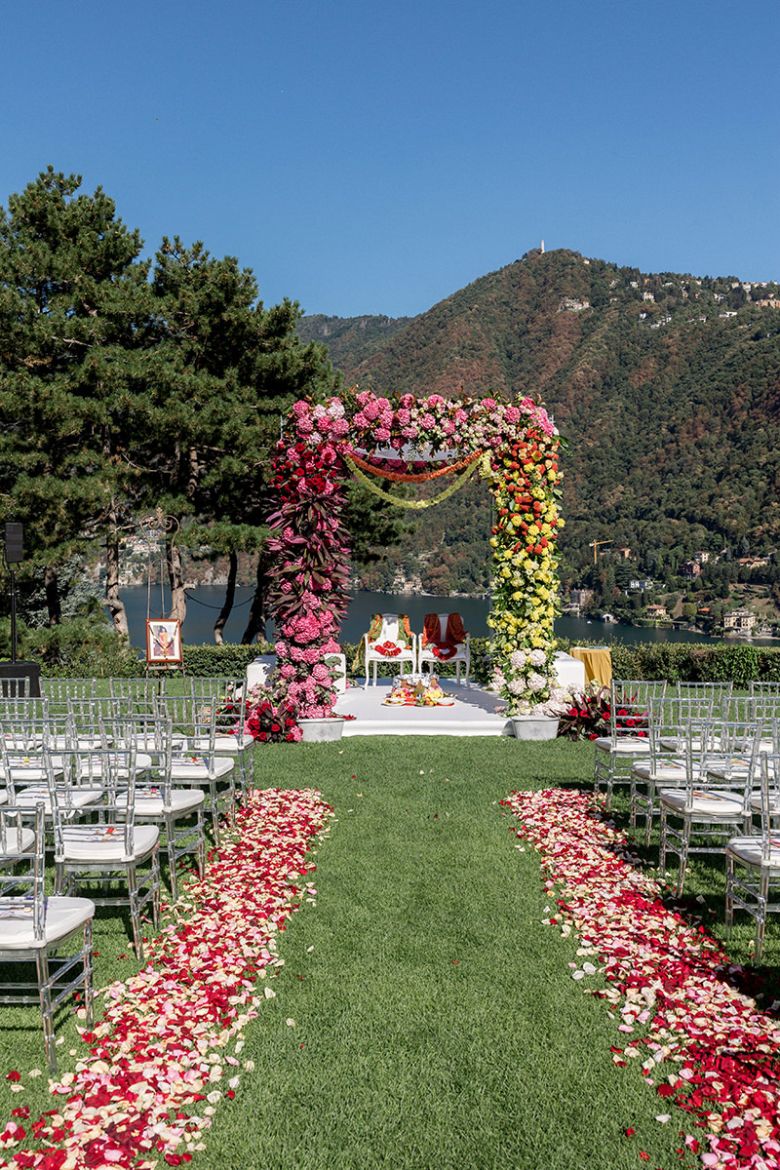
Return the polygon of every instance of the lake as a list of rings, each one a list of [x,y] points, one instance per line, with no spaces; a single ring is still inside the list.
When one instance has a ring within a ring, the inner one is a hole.
[[[491,605],[488,598],[445,597],[393,595],[363,591],[352,596],[341,634],[343,641],[357,642],[367,630],[371,617],[375,612],[401,612],[409,614],[413,630],[421,631],[424,615],[429,612],[460,611],[466,628],[475,637],[488,637],[487,616]],[[575,642],[594,642],[606,644],[616,641],[626,643],[659,642],[699,642],[708,640],[705,635],[684,630],[643,628],[561,616],[556,622],[556,633]],[[213,643],[213,625],[223,601],[224,589],[219,586],[204,586],[188,593],[187,615],[183,632],[184,641],[192,644]],[[146,587],[125,588],[122,594],[127,610],[132,645],[144,648],[147,595]],[[246,623],[254,588],[246,587],[236,589],[236,602],[225,630],[225,641],[239,642]],[[155,590],[151,617],[160,617],[159,608],[154,608]],[[777,642],[756,640],[756,644],[776,645]]]

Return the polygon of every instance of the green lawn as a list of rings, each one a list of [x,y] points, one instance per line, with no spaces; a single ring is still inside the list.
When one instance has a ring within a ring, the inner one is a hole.
[[[616,1170],[673,1166],[679,1129],[691,1122],[681,1114],[664,1127],[653,1120],[661,1104],[634,1067],[617,1069],[608,1051],[619,1035],[603,1004],[584,994],[568,969],[578,943],[541,924],[545,904],[536,854],[517,851],[498,801],[513,789],[587,782],[592,772],[592,746],[567,743],[521,744],[512,739],[394,738],[348,739],[340,744],[263,747],[256,750],[256,779],[261,786],[318,786],[335,808],[336,822],[317,859],[318,902],[294,915],[280,948],[285,964],[273,985],[277,993],[247,1032],[243,1059],[253,1060],[234,1102],[220,1105],[205,1150],[192,1165],[206,1170],[371,1170],[375,1167],[420,1170]],[[36,1013],[2,1009],[0,1107],[3,1117],[20,1102],[46,1109],[45,1075],[14,1096],[2,1073],[44,1066]],[[96,930],[98,984],[136,968],[121,923],[105,917]],[[63,1070],[74,1066],[74,1024],[66,1019],[59,1027]],[[710,881],[711,869],[700,867],[693,881]],[[750,931],[746,928],[734,944],[743,951]],[[640,1148],[650,1152],[650,1162],[639,1161]],[[638,1133],[630,1140],[622,1132],[629,1125]]]
[[[591,773],[592,747],[565,743],[521,745],[510,739],[385,738],[290,750],[272,749],[257,756],[260,784],[318,785],[335,807],[338,821],[318,860],[318,905],[295,916],[281,949],[287,963],[275,984],[278,994],[249,1035],[246,1053],[257,1067],[243,1082],[236,1108],[221,1108],[200,1165],[214,1169],[332,1170],[336,1168],[519,1168],[535,1170],[610,1170],[641,1165],[637,1150],[645,1147],[653,1156],[651,1166],[672,1164],[676,1133],[652,1120],[660,1108],[636,1070],[617,1070],[608,1051],[617,1034],[603,1007],[583,994],[566,967],[577,946],[541,923],[545,903],[535,854],[517,852],[497,802],[513,788],[583,781]],[[622,1131],[629,1125],[640,1137],[629,1141]]]

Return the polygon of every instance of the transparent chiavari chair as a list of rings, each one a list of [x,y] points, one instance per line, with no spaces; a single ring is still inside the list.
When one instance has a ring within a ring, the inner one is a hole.
[[[746,713],[745,717],[758,722],[764,722],[780,719],[780,694],[776,695],[769,692],[761,693],[756,692],[743,701]]]
[[[246,713],[246,692],[245,679],[227,676],[213,677],[189,677],[183,680],[185,691],[204,705],[214,704],[216,711],[216,730],[215,749],[217,755],[235,759],[236,771],[242,799],[244,798],[251,779],[252,748],[254,744],[253,738],[245,733]]]
[[[115,718],[117,701],[111,697],[106,697],[82,699],[70,697],[67,701],[67,708],[72,746],[83,748],[108,746],[104,743],[103,724]]]
[[[763,753],[760,759],[760,786],[758,794],[760,829],[759,833],[746,833],[729,839],[726,848],[726,897],[725,910],[726,926],[729,931],[733,924],[735,908],[744,910],[754,918],[756,925],[754,960],[759,963],[763,955],[768,914],[780,912],[780,834],[774,826],[780,813],[780,756],[776,753]]]
[[[215,703],[188,696],[161,696],[158,700],[158,714],[171,722],[173,730],[173,749],[171,776],[174,787],[200,788],[204,791],[206,811],[211,815],[213,840],[218,844],[220,831],[219,816],[223,813],[232,819],[235,810],[234,759],[227,755],[220,755],[217,750],[217,716]]]
[[[48,707],[47,699],[40,697],[31,698],[22,696],[0,696],[0,733],[4,731],[5,724],[9,721],[20,723],[26,720],[39,721],[45,718]]]
[[[708,723],[712,718],[714,695],[704,692],[696,696],[672,697],[650,699],[649,738],[650,749],[649,758],[638,759],[632,765],[630,795],[630,823],[635,828],[639,816],[645,817],[644,836],[646,846],[650,843],[654,817],[658,811],[657,792],[666,787],[678,788],[685,783],[686,769],[684,754],[690,723]]]
[[[46,1056],[50,1072],[55,1073],[57,1068],[54,1029],[54,1013],[59,1006],[77,993],[82,994],[87,1026],[91,1026],[93,1007],[92,974],[92,922],[95,906],[89,899],[45,895],[45,813],[43,803],[31,807],[6,806],[0,809],[0,862],[13,860],[13,873],[0,878],[0,1004],[37,1004],[41,1008]],[[34,963],[36,976],[33,981],[5,979],[15,964],[23,964],[22,971]],[[63,947],[79,935],[81,940],[74,953],[59,954]]]
[[[7,719],[3,725],[3,732],[0,738],[0,767],[7,788],[8,800],[12,803],[18,803],[30,808],[40,801],[45,805],[47,816],[51,814],[49,799],[49,777],[56,781],[61,779],[64,767],[63,756],[59,750],[52,750],[52,745],[58,741],[58,731],[65,732],[68,722],[63,718],[60,722],[55,715],[48,714],[45,718],[33,719],[29,718]]]
[[[614,787],[619,784],[630,785],[632,765],[649,754],[649,707],[651,699],[663,698],[667,683],[642,680],[613,680],[610,687],[610,734],[595,739],[594,786],[597,792],[603,785],[606,791],[606,808],[610,809]]]
[[[70,699],[88,699],[97,697],[98,680],[94,678],[51,678],[47,677],[41,679],[41,692],[44,698],[57,702],[66,703]]]
[[[159,830],[154,824],[136,824],[135,813],[137,767],[135,746],[126,750],[112,746],[105,748],[72,749],[73,767],[65,770],[65,784],[51,789],[54,828],[55,892],[59,894],[87,885],[101,889],[106,893],[90,894],[96,905],[128,906],[130,915],[134,949],[140,962],[144,956],[141,914],[150,904],[155,928],[159,920],[160,884],[159,857]],[[92,820],[75,820],[71,814],[73,799],[78,790],[103,786],[104,794]],[[80,784],[72,784],[72,776],[78,776]]]
[[[768,697],[775,696],[780,698],[780,681],[750,681],[749,692],[750,696],[761,697]]]
[[[157,716],[142,715],[115,721],[106,727],[108,741],[127,746],[134,744],[144,765],[137,770],[135,793],[135,823],[151,823],[164,830],[171,896],[174,903],[178,897],[178,863],[187,856],[194,856],[199,875],[204,876],[206,845],[203,815],[205,794],[202,788],[173,787],[172,778],[172,747],[173,733],[171,720]],[[117,802],[121,808],[124,799],[124,792],[120,789]]]
[[[0,678],[0,696],[4,699],[27,699],[30,697],[31,685],[31,680],[29,676],[10,676]]]
[[[661,820],[660,871],[665,875],[669,853],[678,857],[677,896],[682,894],[689,857],[695,854],[723,854],[728,839],[737,832],[746,832],[751,820],[750,799],[759,759],[763,727],[752,724],[713,721],[709,724],[690,724],[685,754],[686,772],[684,787],[663,789],[659,794]]]
[[[711,698],[712,718],[731,719],[739,719],[740,713],[733,707],[734,689],[733,682],[702,682],[698,681],[686,682],[678,681],[676,685],[676,694],[678,698],[699,699]]]
[[[146,676],[130,678],[109,678],[109,693],[113,699],[118,701],[117,710],[120,715],[128,715],[135,711],[147,712],[152,710],[164,684],[163,676]]]

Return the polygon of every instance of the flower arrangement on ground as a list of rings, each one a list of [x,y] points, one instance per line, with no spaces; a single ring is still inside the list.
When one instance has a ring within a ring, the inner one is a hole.
[[[609,736],[611,728],[611,697],[609,689],[596,683],[590,685],[582,692],[573,693],[569,704],[561,714],[559,730],[559,736],[577,740],[593,740],[601,736]]]

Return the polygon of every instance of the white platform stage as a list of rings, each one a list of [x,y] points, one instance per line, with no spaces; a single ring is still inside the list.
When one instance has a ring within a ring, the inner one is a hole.
[[[511,734],[511,725],[504,715],[497,714],[496,709],[500,704],[498,697],[476,686],[462,686],[448,679],[441,680],[445,693],[456,699],[455,706],[428,708],[382,706],[383,700],[390,692],[391,679],[380,679],[377,686],[349,688],[338,700],[336,710],[339,714],[352,714],[357,717],[344,723],[344,736],[373,735],[422,735],[489,736]]]

